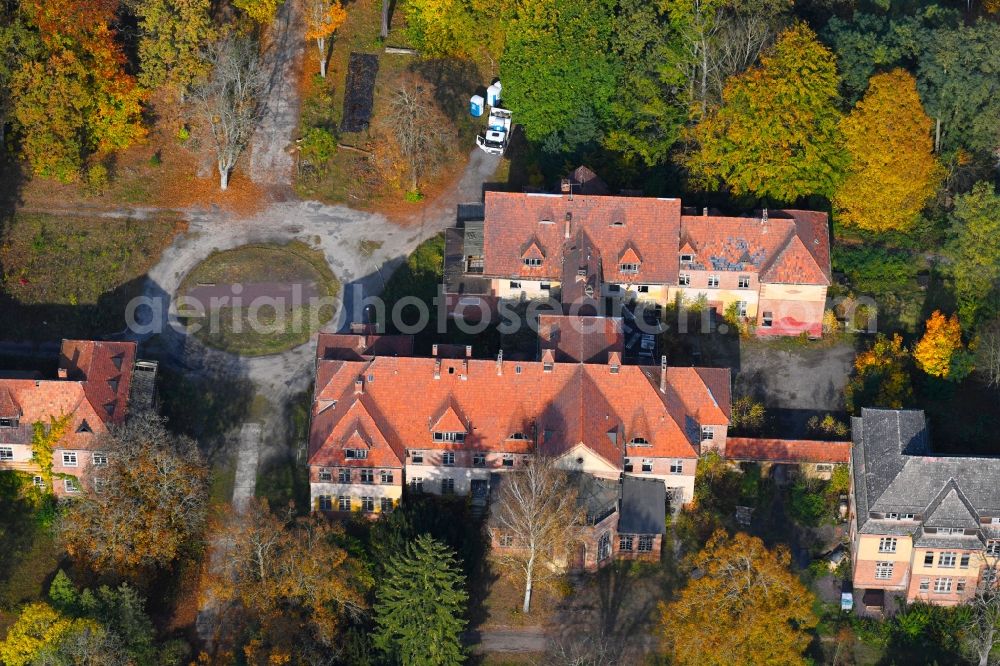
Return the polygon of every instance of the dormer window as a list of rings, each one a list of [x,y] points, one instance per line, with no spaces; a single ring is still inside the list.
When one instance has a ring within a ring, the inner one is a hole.
[[[117,370],[121,370],[123,362],[123,355],[119,354],[112,357],[111,360]]]
[[[80,424],[76,431],[78,433],[92,433],[92,430],[87,421],[83,420]]]
[[[368,449],[344,449],[345,459],[367,459],[368,455]]]
[[[111,389],[112,393],[118,393],[119,383],[120,383],[118,378],[108,380],[109,389]]]
[[[113,417],[115,412],[116,406],[114,402],[111,402],[104,405],[104,409],[109,417]]]
[[[680,257],[680,261],[683,262],[689,263],[693,261],[693,255],[691,254],[681,254]]]
[[[624,227],[625,225],[624,221],[620,220],[616,220],[612,221],[610,226],[612,227],[621,228],[619,227]]]
[[[525,433],[521,432],[514,432],[507,438],[511,440],[524,441],[528,441],[529,437]]]
[[[523,260],[524,265],[529,268],[538,267],[542,266],[542,259],[534,257],[525,257]]]
[[[621,273],[625,273],[632,274],[638,273],[639,269],[639,263],[623,263],[619,265],[619,269]]]
[[[701,426],[701,437],[702,441],[714,440],[714,428],[711,426]]]
[[[629,446],[650,446],[649,442],[646,438],[637,436],[632,438],[628,443]]]
[[[450,442],[459,443],[464,442],[466,434],[465,432],[450,431],[437,431],[433,433],[433,441],[437,442],[452,443]]]
[[[2,417],[0,420],[0,428],[14,428],[18,427],[19,420],[17,418],[7,417]]]

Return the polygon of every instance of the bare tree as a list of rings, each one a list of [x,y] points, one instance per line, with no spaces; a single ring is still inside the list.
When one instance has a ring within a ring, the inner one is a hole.
[[[975,363],[976,371],[985,380],[988,385],[995,387],[1000,387],[1000,319],[996,319],[984,326],[979,334],[979,339],[975,354]]]
[[[987,666],[991,663],[1000,663],[1000,659],[991,662],[991,654],[1000,644],[1000,588],[998,588],[998,558],[994,557],[992,562],[982,571],[982,579],[975,595],[968,603],[970,612],[964,628],[964,644],[973,661],[980,666]]]
[[[268,84],[268,73],[260,58],[257,42],[247,37],[229,35],[213,43],[205,57],[212,67],[211,75],[194,90],[193,101],[204,121],[210,129],[215,147],[221,190],[227,189],[231,172],[240,156],[249,143],[261,115],[262,103]]]
[[[495,554],[495,560],[504,568],[525,577],[523,612],[529,613],[533,585],[557,570],[556,557],[570,544],[577,528],[583,521],[582,512],[577,504],[577,493],[566,472],[555,467],[551,459],[536,455],[523,470],[504,474],[498,499],[491,508],[489,531],[493,542],[510,541],[511,547],[499,549]]]
[[[376,122],[376,132],[383,135],[381,152],[376,151],[376,156],[384,173],[402,166],[408,174],[410,191],[419,191],[420,179],[430,172],[442,162],[455,137],[454,128],[435,103],[430,85],[417,75],[403,76],[398,86],[387,95],[385,112]]]
[[[750,2],[737,3],[729,8],[721,17],[713,54],[714,65],[710,69],[712,93],[717,101],[721,101],[723,89],[728,78],[744,71],[756,64],[761,54],[774,40],[777,34],[787,23],[783,16],[791,4],[783,1],[758,0]]]

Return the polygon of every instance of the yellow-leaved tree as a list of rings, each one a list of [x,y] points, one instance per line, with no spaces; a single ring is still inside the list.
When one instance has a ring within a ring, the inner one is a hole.
[[[910,230],[924,206],[935,193],[944,172],[934,155],[931,135],[932,121],[925,113],[918,94],[914,77],[903,68],[875,75],[870,79],[868,91],[842,123],[842,131],[851,161],[845,178],[832,199],[838,218],[847,224],[874,232]]]
[[[8,666],[26,666],[32,663],[43,649],[55,643],[71,628],[72,622],[46,603],[38,602],[24,606],[17,620],[10,628],[4,641],[0,642],[0,662]]]
[[[903,344],[902,336],[895,334],[890,338],[878,333],[873,344],[866,350],[857,355],[855,361],[855,372],[845,388],[845,400],[849,411],[853,412],[865,407],[875,407],[889,409],[901,409],[912,399],[912,385],[908,368],[910,356],[909,351]]]
[[[272,22],[284,0],[233,0],[232,4],[244,13],[248,18],[259,26],[263,26]]]
[[[306,11],[306,39],[315,41],[319,54],[320,75],[325,79],[327,72],[328,50],[328,40],[347,19],[347,13],[341,4],[339,0],[307,0]]]
[[[812,611],[813,595],[790,570],[791,558],[788,549],[782,546],[770,552],[760,539],[743,533],[731,537],[720,529],[709,540],[703,550],[694,557],[693,565],[703,575],[691,580],[676,600],[660,606],[663,635],[672,663],[680,665],[781,664],[806,664],[803,653],[811,641],[809,630],[818,623]]]
[[[966,377],[972,369],[970,364],[969,353],[963,349],[961,325],[955,313],[949,318],[936,309],[927,320],[925,326],[925,332],[914,348],[914,358],[918,367],[931,376],[960,381]]]

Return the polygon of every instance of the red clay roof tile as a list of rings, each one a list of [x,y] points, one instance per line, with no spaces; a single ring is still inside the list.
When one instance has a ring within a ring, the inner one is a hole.
[[[821,463],[846,464],[850,461],[851,441],[841,441],[789,440],[760,438],[739,438],[729,437],[726,444],[726,457],[732,460],[790,463]]]

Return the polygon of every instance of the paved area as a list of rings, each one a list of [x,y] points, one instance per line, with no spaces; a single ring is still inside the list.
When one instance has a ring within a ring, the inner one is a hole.
[[[262,436],[262,426],[258,423],[244,423],[240,431],[232,504],[239,511],[243,511],[249,501],[254,497]]]

